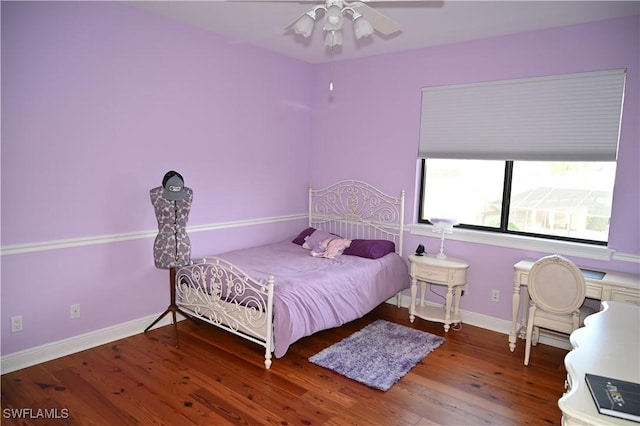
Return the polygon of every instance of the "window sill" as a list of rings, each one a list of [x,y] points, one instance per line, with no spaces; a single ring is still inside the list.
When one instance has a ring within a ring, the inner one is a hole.
[[[503,234],[473,230],[456,228],[452,234],[446,234],[446,239],[451,240],[469,242],[517,249],[529,251],[535,251],[545,253],[555,253],[563,255],[595,260],[610,261],[615,251],[604,246],[600,246],[571,242],[551,240],[517,235]],[[431,225],[415,224],[408,226],[411,234],[439,238],[439,234],[434,233]]]

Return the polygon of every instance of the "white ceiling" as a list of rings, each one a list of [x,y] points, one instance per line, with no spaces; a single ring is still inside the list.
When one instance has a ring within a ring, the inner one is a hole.
[[[342,60],[516,33],[640,14],[640,0],[614,1],[579,0],[563,1],[487,1],[481,0],[469,1],[455,0],[433,1],[391,1],[371,0],[369,5],[401,24],[403,28],[402,32],[386,37],[378,34],[356,41],[352,32],[352,26],[345,22],[344,44],[333,51],[333,60]],[[317,23],[313,34],[307,40],[284,29],[315,5],[324,1],[260,0],[211,0],[207,1],[141,1],[127,2],[133,6],[189,24],[226,37],[237,43],[244,43],[257,46],[310,63],[322,63],[332,59],[331,52],[324,45],[321,23]]]

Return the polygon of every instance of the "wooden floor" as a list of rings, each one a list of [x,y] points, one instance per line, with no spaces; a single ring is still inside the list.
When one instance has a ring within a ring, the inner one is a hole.
[[[566,375],[563,362],[566,351],[541,344],[533,348],[529,367],[523,367],[523,341],[512,354],[508,348],[507,336],[468,325],[445,334],[441,325],[417,319],[411,326],[406,309],[384,304],[365,317],[335,329],[322,332],[294,343],[284,358],[275,359],[270,370],[264,370],[263,348],[205,324],[185,320],[179,324],[180,348],[176,348],[173,327],[169,326],[1,376],[2,425],[55,425],[59,424],[88,425],[213,425],[232,424],[255,425],[465,425],[488,424],[497,425],[560,424],[561,413],[557,406]],[[447,337],[446,342],[430,354],[387,392],[372,389],[309,362],[308,357],[380,318]],[[29,419],[16,419],[17,414],[28,415]]]

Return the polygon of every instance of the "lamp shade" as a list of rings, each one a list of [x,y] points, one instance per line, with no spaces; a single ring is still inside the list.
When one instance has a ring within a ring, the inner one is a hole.
[[[300,34],[305,37],[309,37],[313,30],[315,21],[314,17],[309,14],[311,13],[306,13],[296,21],[293,27],[293,31],[298,34]]]
[[[374,30],[373,26],[361,15],[354,18],[354,31],[356,39],[361,39],[359,38],[370,36],[373,34]]]
[[[343,39],[342,32],[343,31],[340,30],[336,31],[327,31],[326,37],[325,38],[325,42],[326,46],[331,47],[338,45],[342,45]]]

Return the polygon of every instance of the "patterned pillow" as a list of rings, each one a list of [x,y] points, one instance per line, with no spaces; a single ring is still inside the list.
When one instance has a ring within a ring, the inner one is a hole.
[[[310,253],[312,256],[319,257],[330,258],[332,259],[342,254],[345,248],[346,248],[351,244],[351,240],[346,239],[342,239],[334,236],[331,237],[323,241],[318,247],[314,247]]]

